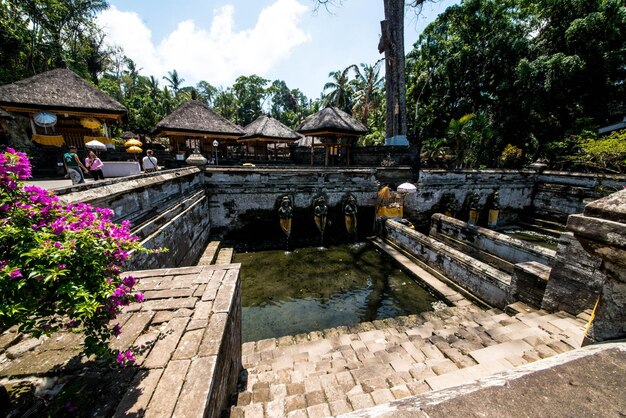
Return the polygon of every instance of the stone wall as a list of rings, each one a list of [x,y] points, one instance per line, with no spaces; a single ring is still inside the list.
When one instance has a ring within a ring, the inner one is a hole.
[[[519,240],[486,228],[470,225],[468,223],[440,214],[434,214],[431,219],[430,237],[437,238],[443,235],[465,243],[496,256],[513,264],[532,261],[538,262],[551,267],[555,257],[555,251],[524,241]]]
[[[321,193],[325,196],[329,211],[329,220],[343,219],[341,204],[349,192],[355,196],[359,209],[359,224],[372,230],[372,223],[366,221],[368,215],[372,219],[377,187],[374,169],[362,169],[274,168],[209,168],[205,172],[207,191],[210,197],[210,213],[212,233],[219,235],[241,233],[240,239],[251,238],[250,234],[280,237],[282,233],[278,225],[278,204],[281,197],[288,194],[293,200],[294,216],[292,224],[292,235],[316,235],[313,219],[313,199]],[[340,222],[332,222],[336,227]]]
[[[532,206],[532,195],[535,173],[531,171],[515,170],[459,170],[455,171],[437,170],[422,170],[417,185],[417,193],[408,195],[405,201],[405,214],[419,223],[425,225],[429,224],[431,215],[436,212],[442,212],[440,205],[445,194],[452,196],[457,205],[455,217],[466,221],[468,208],[465,203],[470,193],[475,192],[480,196],[479,204],[485,206],[478,222],[486,221],[488,199],[494,192],[498,191],[501,210],[500,219],[505,223],[518,217],[518,215]]]
[[[507,289],[510,284],[511,279],[510,275],[500,271],[491,266],[416,231],[408,228],[395,221],[387,220],[384,225],[386,239],[411,255],[435,268],[458,285],[468,291],[473,295],[492,306],[502,309],[506,306],[507,298]]]
[[[61,201],[66,204],[81,202],[112,209],[116,223],[125,220],[131,221],[132,229],[140,238],[144,247],[152,249],[162,247],[168,248],[168,252],[147,254],[143,253],[134,254],[129,263],[129,268],[140,269],[188,266],[194,264],[208,243],[210,227],[209,204],[203,185],[203,173],[197,168],[184,168],[134,176],[121,179],[114,179],[101,182],[71,186],[57,190]]]
[[[565,223],[568,215],[582,212],[586,204],[623,188],[626,183],[626,178],[622,176],[617,176],[550,171],[546,171],[536,175],[535,188],[533,199],[533,210],[536,217],[554,220]]]
[[[602,286],[607,278],[600,268],[602,263],[599,257],[589,254],[574,237],[572,233],[563,233],[560,238],[556,253],[556,257],[547,284],[541,308],[550,312],[563,311],[576,315],[585,310],[592,308],[601,292]]]
[[[155,218],[142,225],[138,232],[142,239],[141,243],[143,247],[148,249],[167,248],[167,252],[145,253],[133,253],[127,268],[135,270],[187,266],[194,265],[203,252],[209,240],[210,222],[208,203],[208,198],[202,189],[192,196],[178,203],[171,208],[162,212]]]

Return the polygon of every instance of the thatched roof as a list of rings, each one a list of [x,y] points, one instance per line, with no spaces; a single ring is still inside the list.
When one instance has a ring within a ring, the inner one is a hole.
[[[195,100],[190,100],[182,105],[177,109],[157,123],[153,133],[162,135],[175,134],[186,135],[184,134],[206,135],[220,137],[239,137],[244,134],[243,129],[237,125],[229,121],[209,108],[204,104]]]
[[[120,136],[121,139],[131,139],[138,138],[138,135],[134,133],[131,131],[124,131]]]
[[[240,139],[240,141],[255,140],[264,140],[262,139],[274,140],[280,142],[291,142],[297,140],[302,136],[279,121],[267,115],[262,115],[246,126],[244,128],[245,134]]]
[[[360,122],[353,118],[345,112],[333,106],[327,106],[327,107],[308,117],[301,123],[297,130],[299,132],[306,135],[313,136],[359,136],[367,132],[367,128]]]
[[[64,68],[60,68],[49,71],[9,84],[0,87],[0,105],[8,110],[25,112],[42,110],[83,114],[90,114],[101,117],[112,117],[119,118],[127,113],[127,109],[122,105],[94,86],[90,84],[72,71]]]

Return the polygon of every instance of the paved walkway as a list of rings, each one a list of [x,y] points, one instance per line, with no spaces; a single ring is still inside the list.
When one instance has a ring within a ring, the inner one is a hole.
[[[474,306],[452,307],[444,310],[309,333],[243,344],[243,364],[248,374],[245,389],[239,393],[237,405],[230,410],[233,417],[318,417],[336,415],[374,406],[413,395],[454,386],[580,347],[587,318],[585,313],[576,318],[564,313],[551,314],[517,303],[511,306],[513,317],[498,310],[483,311]]]

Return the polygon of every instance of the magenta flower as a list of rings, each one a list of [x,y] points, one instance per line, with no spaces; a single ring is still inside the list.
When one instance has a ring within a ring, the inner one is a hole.
[[[20,269],[15,269],[11,271],[9,275],[11,279],[12,278],[19,278],[23,277],[22,273]]]
[[[135,294],[135,297],[136,301],[140,303],[143,302],[144,298],[144,294],[140,293],[136,293],[138,294]]]

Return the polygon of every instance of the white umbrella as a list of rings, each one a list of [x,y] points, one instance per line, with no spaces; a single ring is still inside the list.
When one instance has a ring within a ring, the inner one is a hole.
[[[406,193],[415,193],[417,190],[416,186],[412,184],[407,182],[408,183],[404,183],[397,187],[397,191],[399,192]]]
[[[105,151],[107,150],[107,146],[101,142],[97,140],[93,140],[88,142],[84,145],[88,148],[98,150]]]

